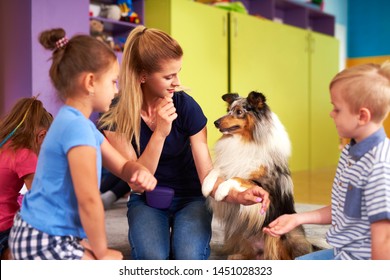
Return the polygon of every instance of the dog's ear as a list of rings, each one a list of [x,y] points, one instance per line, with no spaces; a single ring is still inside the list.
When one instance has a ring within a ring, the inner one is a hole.
[[[250,92],[247,98],[248,103],[253,107],[255,108],[262,109],[266,102],[266,98],[262,93],[254,91]]]
[[[235,93],[227,93],[222,96],[222,99],[230,105],[237,99],[239,98],[239,95]]]

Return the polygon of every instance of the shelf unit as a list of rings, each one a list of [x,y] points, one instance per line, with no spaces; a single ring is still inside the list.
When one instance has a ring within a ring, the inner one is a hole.
[[[98,20],[102,22],[104,26],[104,32],[108,34],[114,38],[115,43],[118,43],[120,41],[124,41],[127,37],[131,30],[133,30],[136,26],[140,25],[144,25],[144,0],[133,0],[133,9],[138,15],[140,19],[140,23],[138,24],[127,22],[125,21],[115,20],[98,16],[91,16],[90,19]],[[115,0],[94,0],[89,2],[95,4],[99,4],[112,5],[118,2]]]
[[[301,28],[310,30],[332,36],[334,36],[335,30],[335,17],[324,12],[319,9],[314,8],[313,5],[308,5],[304,3],[288,0],[241,0],[247,9],[250,15],[262,17],[275,21]]]
[[[126,34],[140,24],[137,24],[121,21],[109,19],[108,18],[98,17],[91,16],[90,19],[94,19],[103,22],[104,26],[104,31],[115,36],[120,36]]]

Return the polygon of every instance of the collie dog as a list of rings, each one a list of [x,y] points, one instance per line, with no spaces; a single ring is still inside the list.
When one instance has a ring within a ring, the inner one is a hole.
[[[228,103],[228,113],[214,122],[215,125],[223,135],[217,142],[215,146],[215,155],[214,168],[205,179],[202,186],[202,192],[212,210],[214,215],[224,225],[224,243],[222,251],[230,259],[293,259],[298,256],[312,252],[312,245],[306,240],[303,227],[299,227],[280,237],[273,237],[263,233],[262,228],[281,215],[295,213],[293,194],[293,185],[288,164],[291,147],[287,132],[277,116],[270,109],[263,94],[253,91],[245,98],[231,93],[223,95],[222,99]],[[246,206],[222,201],[232,188],[241,191],[254,186],[260,186],[270,193],[270,206],[265,214],[261,215],[261,203]],[[213,199],[210,194],[218,177],[226,179],[217,189]]]

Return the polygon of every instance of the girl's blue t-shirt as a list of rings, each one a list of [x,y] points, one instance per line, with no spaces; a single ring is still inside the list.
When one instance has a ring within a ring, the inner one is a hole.
[[[171,187],[175,190],[175,195],[180,196],[202,196],[201,187],[193,157],[190,142],[190,137],[201,131],[207,125],[207,119],[198,103],[190,96],[184,92],[180,91],[174,93],[173,100],[178,116],[173,122],[171,131],[164,143],[162,152],[155,175],[159,185]],[[153,133],[143,120],[141,122],[140,145],[140,152],[143,153]],[[133,142],[133,147],[137,150],[134,144]]]
[[[61,236],[70,235],[82,238],[86,237],[79,216],[77,200],[73,185],[67,158],[67,154],[70,149],[77,146],[93,146],[96,150],[96,156],[97,160],[96,164],[98,186],[91,185],[90,188],[97,188],[100,184],[102,162],[101,147],[104,137],[97,129],[93,122],[83,116],[81,112],[74,108],[64,105],[60,110],[54,120],[42,144],[38,159],[37,167],[31,190],[27,192],[23,200],[21,211],[22,218],[29,224],[35,228],[48,234]]]

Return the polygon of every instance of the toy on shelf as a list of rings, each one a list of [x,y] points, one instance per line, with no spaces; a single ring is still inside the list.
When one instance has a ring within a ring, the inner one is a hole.
[[[213,6],[230,11],[246,14],[248,14],[248,12],[246,8],[242,2],[240,1],[233,2],[225,1],[217,1],[211,5],[213,5]]]
[[[196,0],[196,2],[197,2],[210,5],[213,6],[230,11],[238,12],[239,13],[248,14],[248,12],[244,4],[240,1],[220,0]]]
[[[217,2],[230,2],[230,0],[196,0],[194,1],[206,4],[213,4]]]
[[[95,19],[91,19],[90,22],[90,34],[99,40],[108,44],[111,48],[115,50],[115,45],[113,37],[108,35],[104,32],[104,24],[100,21]]]
[[[102,8],[100,15],[102,17],[115,20],[120,20],[121,16],[121,11],[119,6],[117,5],[103,5]]]
[[[321,10],[322,12],[324,9],[324,1],[322,0],[310,0],[306,2],[309,6],[310,7]]]
[[[140,23],[140,19],[138,15],[134,10],[132,0],[118,0],[117,3],[120,9],[121,13],[121,14],[120,20],[123,21],[138,24]]]
[[[90,3],[89,10],[89,15],[95,17],[101,17],[110,19],[115,20],[120,20],[121,16],[121,10],[119,6],[114,4],[108,5],[106,4]]]

